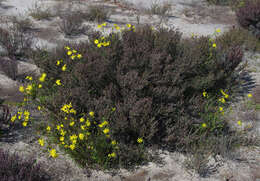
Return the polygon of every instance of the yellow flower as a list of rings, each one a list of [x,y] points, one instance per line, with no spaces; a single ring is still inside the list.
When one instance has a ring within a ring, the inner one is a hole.
[[[66,65],[67,64],[63,65],[62,70],[63,71],[67,70],[66,69]]]
[[[143,139],[142,138],[138,138],[137,141],[138,143],[142,143],[143,141]]]
[[[40,84],[39,83],[38,88],[42,88],[42,84]]]
[[[72,51],[68,51],[67,54],[67,55],[71,55],[72,53]]]
[[[131,25],[131,24],[127,24],[127,25],[130,29]]]
[[[51,149],[50,151],[49,149],[50,156],[53,156],[51,157],[56,158],[58,156],[55,149]]]
[[[101,129],[103,126],[102,122],[101,124],[98,125]]]
[[[32,89],[32,85],[29,84],[26,89],[26,90],[31,91]]]
[[[78,58],[80,59],[81,57],[82,59],[82,55],[80,54],[78,54],[77,57]]]
[[[85,125],[81,125],[81,129],[84,130],[85,130]]]
[[[100,42],[97,46],[99,49],[101,47],[101,43]]]
[[[77,135],[73,134],[75,135],[70,136],[70,140],[73,140],[78,138]]]
[[[84,134],[80,133],[79,135],[79,139],[82,140],[84,139]]]
[[[86,122],[86,126],[88,126],[88,128],[91,124],[89,120],[87,121]]]
[[[215,42],[212,46],[215,48],[216,46]]]
[[[51,127],[49,126],[47,126],[46,130],[49,131],[51,130]]]
[[[93,42],[96,44],[100,43],[99,42],[97,39]]]
[[[80,122],[84,122],[86,120],[83,118],[84,117],[80,118]]]
[[[101,28],[102,26],[103,25],[98,25],[98,28]]]
[[[26,76],[26,79],[31,80],[32,80],[32,77],[30,76]]]
[[[22,86],[20,86],[19,89],[20,92],[24,92],[24,87]]]
[[[70,121],[70,126],[72,126],[76,123],[73,121],[71,123]]]
[[[116,141],[114,140],[110,143],[113,145],[117,144],[116,143]]]
[[[113,153],[111,153],[111,157],[116,157],[116,155],[113,151]]]
[[[76,55],[72,55],[71,58],[73,61],[75,59]]]
[[[106,26],[107,24],[108,23],[103,23],[102,26]]]
[[[207,94],[204,90],[203,95],[205,98]]]
[[[22,124],[25,128],[27,126],[27,122],[23,122]]]
[[[72,109],[71,108],[70,113],[76,114],[76,110]]]
[[[58,85],[62,85],[61,84],[60,80],[56,80],[56,84]]]
[[[115,111],[116,110],[115,106],[113,109],[112,107],[112,111]]]
[[[219,29],[217,29],[216,32],[219,33],[222,31]]]
[[[251,98],[252,96],[252,94],[248,94],[248,97]]]
[[[63,140],[64,142],[64,137],[63,136],[61,137],[60,138],[61,143]]]
[[[77,51],[76,50],[72,50],[73,53],[77,53]]]
[[[106,121],[105,121],[102,123],[104,126],[109,124],[108,123],[107,121]]]
[[[94,117],[94,112],[92,111],[88,113],[90,114],[89,115],[92,117]]]
[[[39,111],[41,108],[41,106],[36,107],[38,108]]]
[[[46,77],[46,73],[43,73],[39,79],[40,82],[44,82],[44,81]]]
[[[60,61],[58,60],[56,64],[57,66],[60,65]]]
[[[225,103],[225,99],[224,98],[220,98],[219,101],[223,103]]]
[[[103,130],[104,134],[105,134],[109,133],[109,129],[107,128]]]
[[[16,115],[15,115],[11,117],[11,122],[14,122],[16,118]]]
[[[69,146],[71,150],[74,150],[75,149],[75,145],[73,144]]]
[[[66,46],[65,49],[70,50],[70,47]]]
[[[204,128],[207,126],[204,122],[202,125],[203,129]]]
[[[58,130],[60,130],[60,125],[57,125],[56,128]]]
[[[67,132],[61,129],[60,132],[62,133],[60,133],[63,137],[66,133]]]
[[[223,107],[219,107],[219,110],[222,111],[223,111]]]
[[[242,123],[240,120],[236,123],[239,125],[243,124]]]
[[[38,141],[41,146],[44,146],[44,140],[43,139],[39,139]]]
[[[25,102],[29,99],[24,98],[24,102]]]

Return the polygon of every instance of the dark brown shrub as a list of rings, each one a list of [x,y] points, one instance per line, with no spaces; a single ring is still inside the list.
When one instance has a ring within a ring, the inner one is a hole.
[[[44,181],[51,180],[49,175],[44,171],[40,168],[40,165],[35,163],[35,160],[33,159],[26,160],[21,158],[16,154],[9,154],[9,151],[5,151],[2,149],[0,149],[0,180],[3,181]]]
[[[62,21],[59,25],[60,31],[65,33],[66,36],[70,36],[84,34],[86,33],[87,29],[90,29],[90,26],[83,26],[82,24],[83,22],[83,18],[82,18],[80,13],[70,12],[68,13],[67,13],[62,16],[61,15]]]
[[[244,6],[239,8],[236,12],[237,17],[238,21],[242,27],[249,29],[259,40],[260,38],[260,0],[246,0]]]
[[[8,30],[1,28],[0,29],[0,45],[7,51],[8,55],[9,56],[22,57],[26,57],[31,50],[32,48],[31,46],[33,42],[33,36],[30,34],[25,33],[22,27],[17,25],[16,23],[12,23],[14,24],[10,26],[9,25]]]

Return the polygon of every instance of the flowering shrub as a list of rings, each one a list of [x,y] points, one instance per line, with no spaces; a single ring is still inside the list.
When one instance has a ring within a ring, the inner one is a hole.
[[[151,146],[157,145],[173,149],[177,149],[188,146],[199,139],[202,134],[221,134],[224,130],[228,130],[228,126],[218,117],[223,114],[224,106],[214,108],[220,104],[207,105],[208,101],[202,95],[206,90],[214,100],[220,93],[227,98],[227,89],[230,93],[235,80],[231,78],[242,59],[243,54],[240,47],[232,46],[226,50],[221,49],[221,44],[217,44],[215,40],[204,37],[181,40],[181,32],[161,28],[157,31],[152,30],[149,26],[135,30],[134,26],[127,24],[126,28],[119,34],[113,32],[106,37],[94,32],[90,38],[90,42],[68,45],[59,49],[52,55],[48,55],[36,64],[45,71],[37,80],[27,77],[29,81],[27,85],[20,87],[20,91],[25,93],[34,103],[42,113],[48,113],[50,120],[45,122],[45,129],[41,131],[51,139],[46,140],[42,137],[39,138],[39,143],[44,149],[48,149],[51,157],[55,158],[60,155],[50,146],[57,143],[65,152],[70,154],[81,166],[109,168],[113,166],[122,166],[126,167],[142,163],[153,158],[144,150]],[[198,119],[198,115],[201,111],[200,118],[204,118],[203,113],[211,113],[215,116],[203,119]],[[27,125],[30,116],[26,112],[23,126]],[[221,102],[225,102],[224,98],[219,98]],[[107,25],[103,23],[99,28]],[[115,25],[115,29],[121,29]],[[12,122],[17,118],[13,117]]]

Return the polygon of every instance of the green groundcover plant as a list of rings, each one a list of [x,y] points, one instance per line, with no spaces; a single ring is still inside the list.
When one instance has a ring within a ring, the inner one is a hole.
[[[180,33],[161,29],[157,32],[153,28],[147,27],[136,31],[134,26],[127,23],[127,27],[121,29],[121,40],[119,33],[112,33],[106,37],[102,36],[98,33],[92,35],[89,43],[80,45],[77,50],[68,45],[62,50],[61,57],[50,58],[49,56],[39,64],[44,71],[39,78],[27,77],[28,83],[18,89],[26,95],[18,113],[12,116],[11,121],[21,120],[23,126],[27,126],[30,120],[30,113],[27,105],[33,105],[44,114],[48,116],[49,120],[44,120],[39,128],[39,144],[45,149],[49,151],[50,157],[57,158],[59,154],[52,146],[58,144],[61,149],[72,157],[80,166],[107,169],[121,166],[128,167],[141,164],[154,159],[146,150],[153,145],[177,150],[182,149],[188,150],[191,145],[195,144],[203,137],[216,136],[229,133],[229,128],[227,124],[221,117],[224,113],[225,104],[229,99],[228,89],[231,96],[235,82],[233,73],[242,59],[241,50],[235,45],[221,53],[221,45],[217,45],[214,39],[206,37],[186,39],[182,42]],[[101,29],[106,23],[97,26]],[[115,26],[116,31],[120,29],[116,24]],[[217,28],[216,33],[221,32]]]

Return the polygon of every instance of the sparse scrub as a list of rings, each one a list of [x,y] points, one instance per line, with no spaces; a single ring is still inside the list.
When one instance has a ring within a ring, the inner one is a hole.
[[[9,151],[5,151],[2,149],[0,149],[0,180],[3,181],[50,181],[51,177],[44,171],[42,169],[40,165],[41,164],[36,164],[35,160],[31,158],[27,160],[23,159],[16,154],[12,154],[11,155]]]

